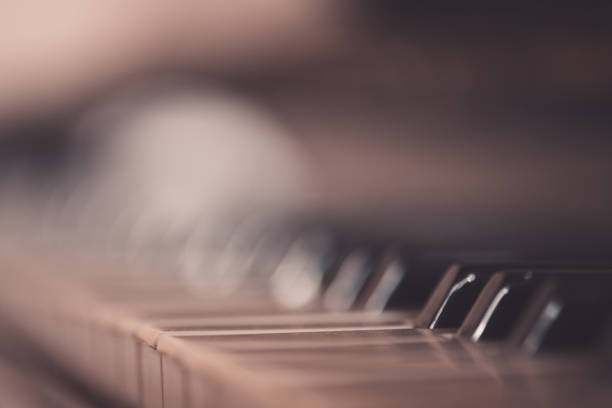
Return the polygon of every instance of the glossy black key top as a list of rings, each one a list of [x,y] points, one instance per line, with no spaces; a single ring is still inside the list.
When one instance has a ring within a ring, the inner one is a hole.
[[[584,349],[603,340],[605,331],[610,322],[610,312],[612,304],[612,276],[608,273],[585,273],[562,273],[551,277],[540,289],[527,308],[512,337],[512,343],[528,353],[533,353],[575,349]]]
[[[459,336],[468,338],[475,342],[493,340],[500,340],[508,337],[529,300],[536,292],[541,282],[541,277],[534,277],[534,273],[530,270],[514,270],[516,271],[499,272],[493,275],[480,294],[458,332]]]
[[[415,325],[421,328],[459,328],[490,277],[497,271],[508,268],[508,266],[499,266],[489,265],[469,266],[453,265],[448,270],[437,286],[416,320]]]
[[[375,272],[380,260],[379,255],[376,250],[368,248],[360,248],[352,251],[344,258],[335,275],[333,280],[323,295],[322,302],[324,309],[331,311],[347,311],[355,308],[369,281]]]
[[[460,336],[469,338],[473,341],[502,340],[508,339],[521,329],[524,333],[529,325],[525,322],[529,314],[548,304],[547,315],[552,316],[559,313],[556,302],[546,303],[546,294],[552,282],[558,281],[566,294],[573,292],[572,285],[585,284],[594,285],[598,282],[608,281],[610,270],[606,268],[587,266],[581,269],[571,268],[540,268],[518,269],[499,272],[493,275],[479,296],[458,332]],[[575,297],[563,295],[568,299]],[[582,291],[583,295],[590,292]]]
[[[409,272],[407,263],[402,257],[390,252],[382,256],[378,266],[367,282],[355,305],[356,309],[368,312],[382,312],[387,308],[390,300],[404,279],[406,279]]]

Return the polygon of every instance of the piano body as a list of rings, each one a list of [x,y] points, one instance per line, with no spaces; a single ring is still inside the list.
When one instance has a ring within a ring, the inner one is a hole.
[[[271,0],[259,0],[235,21],[235,10],[210,1],[211,11],[185,20],[185,38],[215,38],[214,46],[185,41],[159,63],[106,76],[95,70],[92,88],[75,85],[70,98],[55,93],[51,104],[33,90],[22,88],[36,106],[0,103],[0,222],[3,232],[0,244],[0,389],[3,406],[190,408],[203,407],[608,407],[612,401],[612,247],[609,241],[612,163],[610,12],[605,4],[547,7],[522,4],[490,6],[408,5],[398,1],[297,2],[295,7]],[[230,34],[214,20],[240,22]]]

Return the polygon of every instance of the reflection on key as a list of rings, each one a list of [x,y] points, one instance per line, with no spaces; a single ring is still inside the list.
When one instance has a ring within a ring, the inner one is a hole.
[[[595,345],[603,339],[606,326],[610,321],[609,311],[612,304],[609,294],[612,289],[612,277],[607,273],[583,271],[578,273],[550,273],[546,282],[526,307],[526,311],[518,324],[511,342],[530,354],[559,351],[584,350]]]
[[[372,253],[364,249],[360,249],[349,254],[341,265],[337,273],[335,278],[324,295],[323,302],[324,307],[329,310],[340,311],[350,310],[355,303],[367,279],[373,271],[375,260]]]
[[[377,281],[373,283],[374,287],[368,295],[363,306],[363,310],[370,312],[381,312],[385,309],[393,294],[397,289],[403,278],[406,278],[407,268],[405,263],[400,258],[396,258],[383,266]]]
[[[331,237],[323,232],[303,234],[293,243],[270,278],[270,286],[273,297],[280,305],[289,309],[295,309],[304,307],[314,302],[319,297],[324,276],[327,272],[337,251]]]

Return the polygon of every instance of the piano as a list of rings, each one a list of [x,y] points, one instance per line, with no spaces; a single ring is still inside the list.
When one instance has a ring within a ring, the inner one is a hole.
[[[0,403],[9,406],[187,408],[210,407],[608,407],[612,401],[612,246],[609,239],[612,165],[609,7],[601,4],[549,7],[521,4],[490,6],[407,5],[400,1],[313,2],[295,9],[270,0],[253,3],[275,13],[254,14],[230,36],[216,24],[194,24],[235,15],[219,4],[209,16],[193,14],[165,62],[113,77],[91,72],[92,88],[71,87],[71,98],[43,98],[16,113],[0,102]],[[209,35],[218,46],[200,49],[192,38]],[[22,91],[36,100],[37,90]]]

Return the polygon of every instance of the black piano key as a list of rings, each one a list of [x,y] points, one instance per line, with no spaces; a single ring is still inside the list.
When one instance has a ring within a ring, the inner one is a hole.
[[[423,306],[441,278],[444,268],[421,269],[418,265],[406,261],[405,266],[406,270],[402,280],[398,283],[396,288],[390,296],[386,308],[389,310],[420,310]]]
[[[402,281],[407,278],[409,272],[407,262],[400,256],[391,251],[382,257],[378,265],[368,280],[355,305],[355,309],[371,312],[381,312],[386,309],[391,298],[401,284]]]
[[[518,269],[499,272],[493,275],[479,296],[458,332],[460,336],[469,338],[473,341],[502,340],[517,337],[516,332],[525,332],[529,329],[528,321],[530,315],[533,322],[537,321],[537,310],[548,307],[547,313],[552,316],[559,312],[555,310],[561,306],[551,299],[546,300],[546,294],[552,282],[559,281],[565,293],[571,293],[574,288],[577,293],[587,294],[587,300],[589,291],[580,286],[608,282],[609,270],[605,268],[586,266],[580,269],[573,268],[540,268]],[[564,299],[572,299],[576,303],[576,297],[564,295]],[[573,309],[579,311],[579,307]]]
[[[367,281],[356,305],[356,309],[368,311],[396,310],[418,312],[429,295],[436,286],[444,269],[437,264],[431,265],[424,264],[417,259],[413,259],[414,255],[404,249],[394,247],[383,252],[378,258],[378,262]]]
[[[456,329],[460,327],[489,279],[495,272],[518,268],[529,268],[536,270],[554,266],[547,263],[524,263],[516,262],[512,263],[482,264],[452,265],[438,284],[416,320],[416,327],[427,328]],[[569,265],[561,266],[553,265],[557,268],[565,269],[574,267]]]
[[[318,300],[326,285],[326,281],[335,271],[338,260],[342,256],[338,243],[329,233],[321,231],[303,233],[294,240],[278,263],[269,279],[269,291],[277,303],[288,309],[297,309],[311,306]]]
[[[607,273],[584,273],[559,274],[553,277],[540,289],[538,294],[529,305],[512,337],[512,343],[518,346],[524,351],[532,354],[540,352],[546,352],[576,349],[584,349],[603,340],[605,331],[610,322],[610,312],[612,304],[612,299],[609,295],[612,290],[612,277]]]
[[[540,278],[535,278],[532,270],[517,270],[505,272],[499,272],[493,275],[484,288],[458,331],[458,335],[476,342],[483,341],[504,339],[509,335],[524,309],[525,305],[537,290]]]
[[[369,281],[375,273],[380,261],[380,255],[377,250],[370,248],[360,248],[352,251],[344,258],[335,275],[333,280],[323,295],[322,302],[324,309],[332,311],[345,311],[353,309],[358,306],[360,297],[365,291]]]
[[[488,280],[496,271],[507,268],[503,266],[484,265],[480,266],[469,266],[453,265],[448,270],[437,286],[419,315],[415,323],[418,328],[459,328]]]

